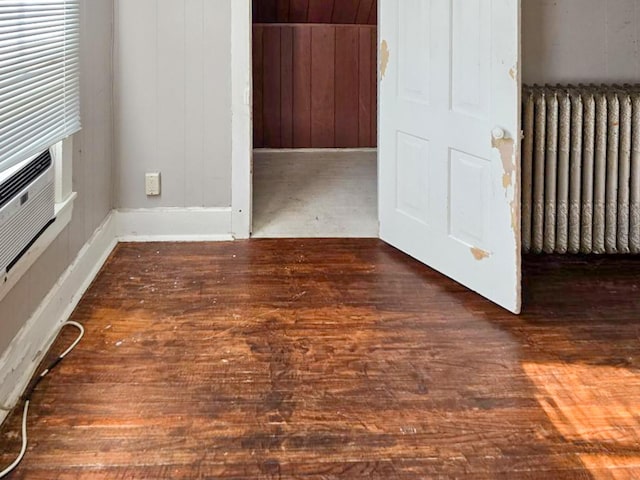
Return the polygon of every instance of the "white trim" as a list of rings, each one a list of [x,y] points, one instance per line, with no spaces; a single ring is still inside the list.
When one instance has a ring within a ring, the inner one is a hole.
[[[50,151],[54,163],[55,181],[55,201],[59,203],[64,201],[72,192],[72,175],[73,153],[73,135],[51,146]]]
[[[49,149],[52,160],[54,171],[55,202],[57,203],[62,201],[65,197],[63,193],[65,189],[65,176],[62,174],[67,172],[64,169],[64,160],[62,142],[58,142]]]
[[[231,208],[155,208],[153,209],[122,209],[114,212],[117,228],[117,237],[119,241],[151,242],[156,241],[213,241],[234,240],[231,233],[232,213]]]
[[[251,232],[252,186],[251,170],[252,154],[252,61],[251,57],[252,19],[251,0],[232,0],[231,5],[231,17],[232,113],[232,223],[231,231],[236,238],[248,238]]]
[[[110,213],[103,223],[80,251],[73,263],[68,267],[41,303],[35,312],[18,333],[0,359],[0,405],[13,406],[18,402],[22,393],[26,388],[38,365],[50,347],[58,329],[69,317],[117,243],[114,217]],[[8,412],[0,410],[0,423],[4,420]]]
[[[63,202],[55,204],[55,220],[40,236],[19,260],[4,278],[0,277],[3,281],[0,285],[0,301],[4,298],[11,289],[17,284],[20,279],[67,226],[71,221],[73,210],[73,204],[77,194],[73,191]]]

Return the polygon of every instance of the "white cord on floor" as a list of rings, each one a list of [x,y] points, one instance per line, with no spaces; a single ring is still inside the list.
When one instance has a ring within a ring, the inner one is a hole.
[[[27,420],[28,412],[30,401],[26,399],[24,406],[22,420],[22,445],[21,450],[18,456],[13,463],[0,473],[0,478],[4,478],[8,474],[14,470],[22,460],[26,452],[27,446]]]
[[[84,335],[84,327],[76,321],[68,321],[62,325],[58,333],[66,326],[72,326],[78,329],[80,333],[73,343],[47,368],[38,376],[36,381],[29,388],[26,393],[26,397],[23,410],[21,431],[22,443],[21,451],[15,461],[5,469],[0,472],[0,479],[3,478],[15,469],[23,459],[26,452],[28,440],[27,433],[27,420],[31,394],[41,380],[63,359],[76,347]]]

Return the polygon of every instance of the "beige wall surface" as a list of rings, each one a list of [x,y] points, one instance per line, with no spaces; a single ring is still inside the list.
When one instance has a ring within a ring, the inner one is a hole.
[[[525,83],[621,83],[630,82],[640,83],[640,0],[523,0],[523,77]]]
[[[73,188],[79,195],[75,201],[72,222],[0,303],[0,357],[14,337],[29,318],[64,271],[72,262],[81,248],[105,218],[112,207],[112,87],[111,60],[113,16],[113,0],[81,0],[81,93],[83,130],[74,136],[73,175]]]
[[[116,96],[115,147],[116,169],[116,206],[126,208],[183,207],[229,207],[231,200],[231,0],[117,0],[116,16],[115,88]],[[158,197],[146,197],[144,189],[144,173],[161,171],[162,195]]]

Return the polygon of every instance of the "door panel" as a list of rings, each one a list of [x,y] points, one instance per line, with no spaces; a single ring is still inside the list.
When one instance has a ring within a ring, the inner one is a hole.
[[[519,60],[519,0],[380,0],[380,103],[379,156],[380,226],[382,239],[515,313],[520,311],[519,101],[520,91]]]
[[[484,250],[489,248],[488,234],[490,230],[490,188],[491,162],[485,159],[451,149],[450,208],[450,235],[453,240],[465,245],[473,245]]]
[[[454,0],[452,7],[452,43],[451,47],[452,67],[451,89],[452,99],[452,110],[460,115],[475,117],[482,120],[488,120],[490,111],[490,96],[486,93],[490,91],[491,71],[491,33],[490,8],[482,8],[489,3],[485,0]]]
[[[427,225],[429,221],[428,205],[429,153],[429,142],[421,138],[399,132],[396,144],[398,149],[396,158],[397,164],[397,211],[401,214]]]
[[[429,45],[430,37],[429,19],[431,15],[431,3],[418,0],[408,0],[399,4],[399,22],[403,27],[399,32],[398,71],[398,95],[408,101],[429,104],[430,80],[430,48],[423,48]]]

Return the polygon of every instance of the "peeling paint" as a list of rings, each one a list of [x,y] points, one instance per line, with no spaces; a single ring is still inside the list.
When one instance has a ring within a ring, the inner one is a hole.
[[[381,77],[384,78],[386,74],[386,71],[388,66],[390,54],[388,44],[386,40],[383,40],[381,44],[381,66],[380,64],[381,72]]]
[[[517,235],[517,241],[520,236],[520,230],[521,226],[519,216],[520,207],[518,202],[514,199],[511,203],[511,223],[512,229]]]
[[[512,67],[509,71],[509,73],[510,77],[514,80],[517,80],[517,71],[516,67]]]
[[[491,257],[490,253],[484,250],[475,247],[470,249],[473,256],[477,261],[481,261]]]
[[[492,147],[497,149],[499,151],[503,166],[504,171],[503,180],[503,187],[506,189],[513,185],[513,177],[516,170],[516,167],[514,159],[514,140],[509,138],[499,138],[492,137]]]
[[[515,237],[516,245],[520,245],[522,233],[521,217],[520,178],[520,174],[518,174],[510,206],[511,210],[511,224]],[[520,164],[520,153],[517,152],[514,165]],[[518,259],[520,256],[520,252],[518,249],[517,254]]]
[[[505,138],[499,139],[493,138],[492,146],[498,150],[500,154],[504,170],[503,181],[503,186],[506,190],[513,186],[514,179],[514,175],[516,172],[515,148],[513,139]],[[511,216],[511,222],[512,230],[518,235],[520,235],[519,206],[517,195],[514,193],[513,199],[510,204]]]
[[[519,152],[516,151],[514,139],[508,138],[497,138],[492,136],[492,147],[499,151],[504,170],[503,179],[503,186],[507,193],[507,198],[510,198],[509,209],[510,207],[510,214],[511,228],[514,234],[516,249],[516,258],[520,263],[520,250],[521,234],[519,184],[517,174],[517,166],[519,162]],[[519,282],[516,288],[518,297],[521,287]],[[518,271],[520,271],[520,264],[518,264]],[[509,193],[512,186],[513,190]]]
[[[512,183],[512,178],[509,174],[505,173],[503,176],[503,187],[506,189],[510,187]]]

